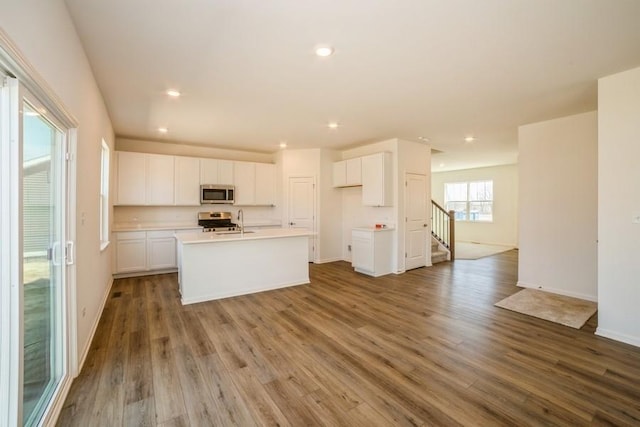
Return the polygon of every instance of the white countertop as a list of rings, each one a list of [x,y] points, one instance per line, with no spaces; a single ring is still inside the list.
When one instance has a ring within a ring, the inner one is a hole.
[[[144,231],[167,230],[201,229],[201,227],[196,224],[174,223],[145,223],[134,222],[130,223],[122,223],[114,224],[113,232],[130,231]]]
[[[184,233],[176,234],[176,238],[180,244],[195,244],[251,240],[268,239],[307,236],[313,235],[313,233],[302,229],[289,229],[279,228],[277,229],[263,229],[250,232],[248,231],[243,234],[236,232],[211,232],[189,233]]]

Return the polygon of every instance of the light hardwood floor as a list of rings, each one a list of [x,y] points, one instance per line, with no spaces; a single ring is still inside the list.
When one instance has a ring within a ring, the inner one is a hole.
[[[186,306],[180,305],[175,274],[116,280],[84,368],[74,383],[57,424],[84,426],[150,425],[173,426],[215,426],[241,425],[415,426],[640,425],[640,349],[594,336],[595,316],[580,331],[494,307],[494,303],[517,291],[517,250],[479,260],[444,263],[402,274],[373,278],[354,273],[347,262],[311,266],[311,284],[263,293]]]

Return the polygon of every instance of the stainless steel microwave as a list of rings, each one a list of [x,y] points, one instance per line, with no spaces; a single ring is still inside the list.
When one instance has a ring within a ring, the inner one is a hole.
[[[228,185],[200,185],[200,204],[234,204],[234,186]]]

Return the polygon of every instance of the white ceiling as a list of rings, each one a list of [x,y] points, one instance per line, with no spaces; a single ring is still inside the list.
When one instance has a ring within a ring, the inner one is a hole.
[[[236,149],[274,152],[282,140],[291,148],[326,147],[343,148],[396,137],[417,141],[419,136],[429,137],[432,147],[444,152],[434,155],[434,171],[517,162],[517,129],[519,125],[596,109],[597,78],[640,66],[640,0],[316,0],[66,0],[96,77],[118,136],[199,144]],[[333,46],[336,54],[325,59],[314,56],[314,49],[319,43]],[[185,96],[170,100],[163,92],[169,88],[179,89]],[[326,128],[328,121],[336,121],[341,125],[336,131]],[[157,133],[160,125],[170,128],[167,137]],[[469,134],[478,138],[471,145],[462,139]]]

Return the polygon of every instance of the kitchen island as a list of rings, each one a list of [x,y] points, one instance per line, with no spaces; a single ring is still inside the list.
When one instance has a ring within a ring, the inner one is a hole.
[[[184,233],[176,234],[178,253],[178,278],[182,304],[189,304],[291,286],[309,283],[308,250],[308,239],[310,234],[307,230],[291,229],[265,229],[248,232],[232,232]]]

